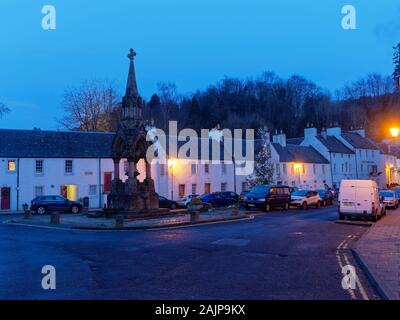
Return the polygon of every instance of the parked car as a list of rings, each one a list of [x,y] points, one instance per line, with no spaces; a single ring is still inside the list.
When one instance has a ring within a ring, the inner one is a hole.
[[[187,206],[193,198],[201,196],[198,194],[190,194],[188,195],[187,196],[183,198],[178,201],[178,205],[183,207],[187,207]]]
[[[178,207],[178,203],[176,201],[172,200],[170,200],[162,196],[159,196],[159,208],[163,208],[176,209]]]
[[[252,188],[250,192],[247,195],[244,200],[244,205],[246,209],[253,209],[251,208],[260,209],[266,211],[270,211],[274,208],[279,207],[285,210],[289,210],[290,200],[290,188],[287,186],[279,185],[275,186],[265,185],[259,185]]]
[[[299,190],[292,193],[291,198],[291,205],[300,208],[304,210],[308,208],[310,206],[315,206],[316,208],[320,208],[322,204],[322,200],[318,192],[317,191],[305,190]]]
[[[379,192],[379,197],[380,195],[381,199],[386,206],[386,207],[390,207],[395,209],[399,207],[399,198],[395,192],[396,191],[390,190],[383,190]]]
[[[396,194],[399,199],[400,199],[400,188],[398,187],[396,187],[392,189]]]
[[[54,195],[45,195],[43,196],[39,196],[33,199],[31,203],[30,209],[40,215],[53,211],[78,213],[82,210],[82,203],[75,201],[71,201],[66,198],[62,196]]]
[[[217,192],[215,193],[210,193],[204,194],[200,196],[200,200],[205,203],[207,203],[213,206],[214,207],[222,207],[231,205],[235,203],[236,202],[234,198],[229,197],[225,197],[219,193]]]
[[[328,205],[332,205],[334,200],[334,196],[332,192],[329,190],[323,189],[319,189],[321,190],[316,190],[318,193],[322,201],[322,205],[324,206]]]
[[[386,206],[381,200],[379,194],[378,187],[375,181],[371,180],[342,180],[340,188],[339,199],[339,207],[338,211],[340,220],[343,220],[347,217],[370,218],[374,221],[376,221],[381,217],[386,214]]]

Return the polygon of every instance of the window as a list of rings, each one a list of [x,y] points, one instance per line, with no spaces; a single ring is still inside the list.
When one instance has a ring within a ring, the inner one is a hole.
[[[89,195],[91,196],[95,196],[97,193],[97,185],[89,185]]]
[[[279,178],[280,176],[280,165],[278,162],[276,165],[276,174]]]
[[[226,164],[225,162],[222,162],[222,173],[225,174],[226,174],[227,169]]]
[[[322,173],[325,174],[325,164],[322,164]]]
[[[204,167],[204,171],[207,175],[209,172],[209,164],[205,164]]]
[[[38,174],[42,174],[43,172],[43,160],[36,160],[35,163],[35,173]]]
[[[368,158],[369,154],[368,150],[365,150],[366,158]]]
[[[313,173],[315,176],[316,172],[316,164],[313,164]]]
[[[65,160],[65,173],[73,173],[73,160]]]
[[[287,166],[284,162],[284,164],[282,164],[282,170],[284,175],[288,174],[287,173]]]
[[[35,197],[43,196],[44,192],[44,186],[35,186],[34,191]]]
[[[348,170],[348,164],[346,161],[345,166],[345,172],[349,171]]]
[[[338,172],[337,171],[337,166],[338,165],[334,164],[334,173]]]
[[[197,173],[197,164],[191,164],[191,174],[194,175]]]
[[[16,161],[14,160],[8,160],[7,165],[7,169],[9,172],[13,172],[16,171]]]
[[[294,166],[292,163],[291,168],[291,175],[294,175],[294,171],[296,170],[294,170]]]
[[[351,163],[349,163],[348,172],[351,172],[352,167],[351,169]]]
[[[364,166],[365,165],[361,164],[361,172],[364,172]]]
[[[225,182],[221,183],[221,192],[227,191],[227,184],[228,183]]]
[[[197,194],[197,184],[192,184],[191,189],[191,193],[193,194]]]
[[[342,174],[344,171],[344,164],[342,164]]]
[[[303,170],[303,174],[307,173],[306,172],[306,168],[304,164],[302,166]]]

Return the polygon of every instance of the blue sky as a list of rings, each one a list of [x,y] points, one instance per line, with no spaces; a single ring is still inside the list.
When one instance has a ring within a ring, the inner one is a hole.
[[[139,90],[146,99],[155,91],[158,81],[175,81],[180,93],[189,93],[199,88],[203,89],[226,76],[245,78],[257,75],[266,70],[272,70],[284,78],[296,73],[312,80],[325,88],[333,91],[369,72],[392,73],[392,46],[400,40],[400,4],[398,0],[341,1],[337,0],[157,0],[102,0],[92,1],[70,0],[0,0],[0,100],[8,104],[13,111],[0,121],[0,128],[30,128],[55,129],[59,127],[54,118],[62,117],[61,102],[65,90],[78,85],[85,80],[97,79],[113,81],[122,94],[126,80],[128,65],[127,52],[131,46],[137,51],[136,66]],[[355,6],[357,13],[357,30],[342,30],[341,25],[341,7],[347,4]],[[41,27],[42,7],[48,4],[54,5],[57,11],[57,30],[44,31]]]

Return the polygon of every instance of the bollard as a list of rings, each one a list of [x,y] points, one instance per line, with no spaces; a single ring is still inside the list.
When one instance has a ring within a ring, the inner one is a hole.
[[[196,222],[200,220],[199,217],[200,219],[200,212],[198,211],[194,211],[190,212],[190,221],[192,222]]]
[[[55,212],[51,213],[51,224],[60,224],[60,213],[58,212]]]
[[[232,211],[231,209],[232,216],[237,216],[239,212],[237,207],[232,207]]]
[[[118,228],[123,228],[124,224],[124,216],[122,215],[117,215],[115,220],[116,222],[115,227]]]
[[[24,218],[27,219],[31,219],[32,217],[32,211],[30,210],[25,210],[24,214]]]

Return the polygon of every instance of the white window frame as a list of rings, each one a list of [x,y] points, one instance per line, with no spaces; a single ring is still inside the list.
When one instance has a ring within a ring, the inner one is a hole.
[[[64,173],[67,175],[72,175],[74,171],[73,168],[74,170],[73,160],[71,159],[65,159],[64,164]],[[71,171],[67,171],[67,161],[69,163],[70,161],[71,165]]]
[[[34,186],[34,191],[33,189],[34,195],[34,197],[42,196],[45,195],[45,186],[41,185],[37,186]],[[42,194],[38,195],[36,191],[37,191],[37,188],[41,188],[42,190]]]
[[[88,195],[91,196],[97,196],[97,185],[95,184],[90,184],[89,186]],[[93,191],[94,190],[93,194],[91,191]]]
[[[37,175],[43,175],[44,173],[44,160],[42,159],[35,159],[34,168],[34,173]],[[38,167],[38,163],[41,162],[41,171],[37,171]]]

